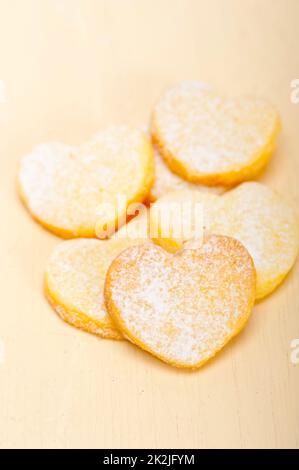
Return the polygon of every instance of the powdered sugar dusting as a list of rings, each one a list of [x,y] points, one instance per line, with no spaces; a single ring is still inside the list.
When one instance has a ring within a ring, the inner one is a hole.
[[[212,236],[208,238],[199,250],[185,250],[179,255],[170,255],[160,248],[151,244],[131,248],[122,253],[113,264],[109,274],[106,294],[113,304],[129,338],[133,343],[135,338],[143,344],[146,349],[163,359],[176,365],[195,366],[213,356],[228,340],[236,331],[237,325],[247,320],[254,299],[255,281],[255,274],[252,261],[247,252],[237,241],[229,238]]]
[[[243,184],[219,198],[217,210],[214,210],[214,221],[211,227],[212,232],[235,237],[242,242],[253,258],[257,272],[257,296],[261,297],[271,292],[281,281],[294,264],[299,248],[299,221],[294,207],[287,202],[280,196],[266,186],[255,182],[243,183]]]
[[[87,239],[83,238],[62,242],[54,249],[46,269],[46,284],[48,297],[57,312],[62,318],[80,328],[86,329],[93,333],[114,337],[121,336],[114,326],[108,314],[104,304],[103,291],[106,274],[110,264],[119,253],[128,247],[145,241],[145,239],[127,238],[104,240]],[[129,222],[128,226],[132,225],[133,229],[136,224],[146,224],[147,220],[144,216],[142,220]]]
[[[19,176],[21,193],[31,212],[48,226],[67,231],[75,237],[85,232],[92,234],[97,221],[103,225],[115,219],[116,194],[121,194],[127,197],[128,201],[133,200],[141,193],[149,176],[150,168],[147,161],[153,156],[147,154],[145,135],[141,132],[122,125],[109,128],[98,134],[88,143],[77,148],[61,144],[45,144],[37,146],[32,153],[22,158]]]
[[[154,132],[158,133],[156,141],[161,141],[168,152],[195,173],[206,174],[217,174],[232,171],[237,171],[257,158],[273,136],[277,126],[278,116],[274,108],[265,100],[252,97],[245,97],[233,99],[227,99],[223,98],[210,89],[189,81],[179,84],[168,90],[155,107],[153,118],[154,124]]]

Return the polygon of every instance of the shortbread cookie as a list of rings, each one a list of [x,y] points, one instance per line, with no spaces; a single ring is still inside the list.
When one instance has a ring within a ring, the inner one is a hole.
[[[198,191],[211,192],[216,194],[220,194],[225,191],[225,187],[217,186],[211,187],[190,182],[182,178],[170,170],[170,169],[161,156],[157,148],[154,148],[155,172],[155,176],[154,183],[150,191],[149,198],[150,203],[155,201],[169,192],[183,190],[194,190]]]
[[[43,144],[35,148],[32,153],[22,159],[19,175],[19,187],[21,196],[33,216],[48,229],[65,238],[76,237],[95,237],[104,238],[112,234],[117,228],[118,220],[124,220],[127,206],[133,202],[140,202],[147,196],[153,181],[154,164],[152,147],[143,132],[123,126],[109,128],[98,134],[88,143],[78,148],[71,147],[60,144]]]
[[[126,338],[165,362],[177,367],[198,368],[211,358],[234,336],[243,328],[250,314],[255,296],[255,271],[252,259],[241,243],[234,239],[220,236],[209,236],[199,249],[186,249],[175,255],[170,254],[151,243],[129,248],[120,254],[113,262],[107,274],[105,289],[106,306],[116,325]]]
[[[166,249],[174,252],[181,249],[185,240],[173,236],[173,232],[180,233],[175,229],[176,219],[172,219],[172,231],[161,233],[161,220],[165,219],[167,213],[174,203],[184,204],[188,201],[201,207],[203,212],[203,225],[208,232],[230,236],[239,240],[248,250],[254,261],[257,273],[257,298],[261,298],[269,294],[280,284],[295,262],[299,247],[299,226],[298,217],[293,207],[267,186],[254,182],[243,183],[243,184],[221,196],[191,191],[171,193],[163,197],[152,206],[150,222],[151,230],[155,241]]]
[[[58,314],[67,322],[79,328],[106,338],[121,339],[122,335],[115,327],[108,314],[104,305],[103,290],[107,269],[115,257],[123,250],[130,246],[146,242],[146,238],[138,238],[141,233],[146,234],[147,214],[144,213],[127,224],[127,232],[122,226],[123,235],[109,240],[79,239],[64,241],[54,249],[45,273],[45,290],[47,298]]]
[[[242,97],[231,99],[224,98],[208,87],[199,82],[193,81],[185,81],[168,90],[156,105],[152,118],[152,133],[153,141],[158,145],[162,155],[172,171],[189,181],[209,185],[232,185],[254,177],[265,166],[272,154],[276,144],[276,140],[280,127],[280,120],[278,114],[272,105],[263,99],[252,97]]]

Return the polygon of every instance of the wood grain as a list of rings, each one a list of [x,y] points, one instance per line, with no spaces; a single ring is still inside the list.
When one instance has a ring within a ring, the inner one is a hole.
[[[5,82],[6,99],[0,102],[0,203],[1,219],[0,274],[1,296],[0,331],[2,358],[0,362],[0,447],[101,447],[186,447],[299,447],[299,366],[290,362],[291,340],[299,337],[299,313],[298,264],[281,287],[270,297],[256,305],[250,324],[213,362],[194,374],[170,368],[126,343],[100,340],[64,324],[52,311],[44,299],[42,291],[43,271],[47,258],[59,239],[39,227],[29,216],[18,199],[15,188],[15,178],[20,157],[37,143],[52,140],[75,144],[82,142],[106,124],[126,122],[138,125],[147,122],[154,102],[167,85],[185,78],[196,78],[208,82],[227,94],[256,93],[269,98],[278,108],[282,116],[283,129],[275,157],[260,179],[291,197],[298,205],[299,197],[299,105],[292,104],[290,82],[299,76],[298,18],[299,4],[298,0],[93,0],[10,0],[0,0],[0,79]]]

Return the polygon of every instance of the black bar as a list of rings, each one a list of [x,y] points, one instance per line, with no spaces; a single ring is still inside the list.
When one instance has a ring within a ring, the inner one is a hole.
[[[253,463],[268,464],[271,462],[284,465],[291,462],[299,462],[299,455],[298,450],[252,450],[248,449],[244,450],[218,450],[190,449],[186,450],[182,449],[121,449],[61,450],[28,450],[16,449],[14,450],[0,450],[0,465],[4,463],[18,462],[24,464],[28,463],[42,465],[42,464],[63,463],[93,464],[97,467],[106,468],[110,466],[118,468],[146,468],[150,470],[153,466],[163,468],[185,467],[192,468],[198,468],[201,464],[220,463],[222,466],[224,463],[241,465]]]

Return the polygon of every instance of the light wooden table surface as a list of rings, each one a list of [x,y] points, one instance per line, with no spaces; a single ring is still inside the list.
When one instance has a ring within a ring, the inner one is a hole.
[[[48,256],[59,240],[33,222],[19,201],[15,189],[15,179],[19,158],[37,143],[54,140],[75,144],[82,142],[106,124],[126,122],[138,125],[147,122],[153,104],[165,87],[183,78],[201,79],[227,94],[254,93],[267,97],[276,104],[281,113],[283,128],[276,155],[260,179],[299,202],[299,105],[291,103],[291,81],[299,77],[299,53],[298,32],[299,2],[295,0],[94,0],[0,0],[0,193],[1,233],[0,260],[1,264],[0,361],[0,447],[9,447],[281,447],[299,446],[299,365],[291,363],[291,341],[299,336],[299,317],[298,264],[281,287],[270,297],[255,307],[253,316],[246,330],[207,366],[195,373],[188,373],[168,367],[126,343],[101,340],[66,325],[52,311],[42,294],[43,271]]]

